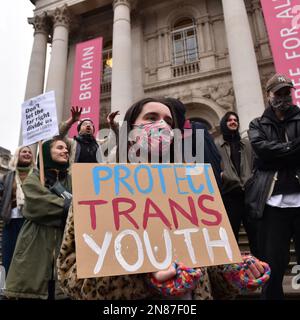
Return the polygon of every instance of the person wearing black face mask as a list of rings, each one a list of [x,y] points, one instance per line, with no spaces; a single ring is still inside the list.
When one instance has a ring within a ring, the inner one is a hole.
[[[273,108],[274,111],[277,111],[284,112],[288,110],[292,104],[292,100],[290,88],[289,87],[285,87],[278,90],[278,91],[274,93],[271,90],[270,93],[269,100],[270,104]]]
[[[250,124],[248,133],[255,155],[254,166],[255,170],[250,182],[246,188],[246,201],[252,216],[260,219],[259,243],[260,258],[269,263],[272,271],[270,280],[263,290],[262,299],[284,299],[282,284],[284,273],[289,261],[289,253],[291,237],[296,241],[296,255],[299,256],[300,224],[300,109],[292,103],[291,89],[294,88],[293,82],[283,74],[275,74],[267,83],[266,89],[268,101],[266,109],[261,117],[253,120]]]

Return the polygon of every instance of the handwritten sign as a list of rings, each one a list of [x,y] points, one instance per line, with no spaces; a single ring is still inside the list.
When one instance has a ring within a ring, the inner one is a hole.
[[[29,145],[45,139],[48,139],[58,134],[58,130],[56,109],[55,96],[54,91],[51,91],[44,94],[38,96],[26,101],[22,105],[22,123],[23,141],[23,145]]]
[[[77,278],[99,277],[103,276],[150,272],[166,269],[176,259],[190,267],[215,265],[232,263],[241,261],[241,255],[235,239],[212,172],[211,166],[207,164],[196,165],[180,164],[74,164],[72,167],[74,219],[76,248],[77,270]]]

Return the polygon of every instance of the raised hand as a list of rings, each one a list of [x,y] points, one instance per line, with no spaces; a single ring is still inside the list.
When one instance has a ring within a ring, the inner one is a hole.
[[[72,106],[71,109],[71,114],[72,122],[75,123],[77,121],[79,121],[82,111],[82,108],[81,108],[77,106],[76,107]]]
[[[115,128],[117,125],[115,121],[114,120],[117,115],[120,115],[120,112],[118,111],[114,111],[116,112],[110,112],[107,117],[107,121],[110,127],[111,128]]]

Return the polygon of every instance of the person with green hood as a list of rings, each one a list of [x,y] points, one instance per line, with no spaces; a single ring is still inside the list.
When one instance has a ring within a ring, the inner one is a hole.
[[[25,220],[17,241],[11,265],[7,276],[6,287],[4,293],[7,298],[37,299],[57,299],[65,297],[57,284],[55,262],[58,254],[62,239],[66,217],[72,197],[71,193],[71,180],[67,170],[69,165],[69,153],[66,143],[60,139],[54,139],[44,142],[42,147],[44,163],[45,183],[44,185],[40,182],[38,170],[34,170],[27,178],[23,184],[23,190],[25,197],[25,202],[23,212]]]
[[[6,275],[10,265],[17,239],[19,233],[24,221],[22,213],[24,205],[24,194],[22,190],[22,185],[27,176],[32,172],[34,165],[34,161],[32,151],[29,146],[22,146],[17,149],[9,164],[10,171],[4,175],[1,182],[3,186],[2,191],[0,191],[0,216],[4,223],[2,238],[2,261]]]

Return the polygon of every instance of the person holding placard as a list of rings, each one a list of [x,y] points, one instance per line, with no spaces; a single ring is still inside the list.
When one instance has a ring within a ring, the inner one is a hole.
[[[52,139],[44,142],[42,148],[44,164],[45,186],[40,182],[39,171],[35,170],[24,182],[22,187],[25,197],[25,203],[23,211],[25,221],[19,235],[11,265],[7,276],[5,296],[9,298],[36,299],[49,299],[64,298],[63,293],[56,284],[56,271],[55,262],[59,251],[68,210],[72,198],[71,191],[71,180],[67,170],[69,165],[69,153],[66,143],[59,139]]]
[[[177,296],[187,299],[196,299],[231,298],[244,290],[256,288],[270,276],[266,265],[259,262],[256,258],[247,256],[243,257],[243,263],[231,265],[195,269],[189,268],[176,261],[167,270],[154,273],[135,274],[115,276],[110,276],[78,279],[74,233],[73,207],[70,208],[59,256],[57,260],[58,277],[62,290],[73,299],[93,300],[102,299],[147,299],[173,297]],[[125,145],[120,143],[117,153],[118,160],[127,159],[127,162],[146,163],[153,159],[163,163],[166,158],[171,162],[175,162],[178,156],[176,147],[173,139],[177,126],[175,113],[173,109],[163,104],[161,100],[148,98],[140,101],[133,105],[126,113],[121,130],[120,139],[126,137],[125,154],[121,154]],[[163,131],[163,135],[157,136],[157,130]],[[127,132],[126,136],[122,133]]]
[[[22,213],[24,205],[24,194],[22,189],[22,185],[27,176],[32,172],[34,165],[34,161],[31,148],[27,146],[18,147],[9,165],[11,171],[2,177],[3,189],[0,193],[1,197],[0,204],[0,209],[1,217],[4,221],[4,225],[2,239],[2,257],[3,265],[7,275],[18,236],[18,235],[23,224],[24,220]]]

